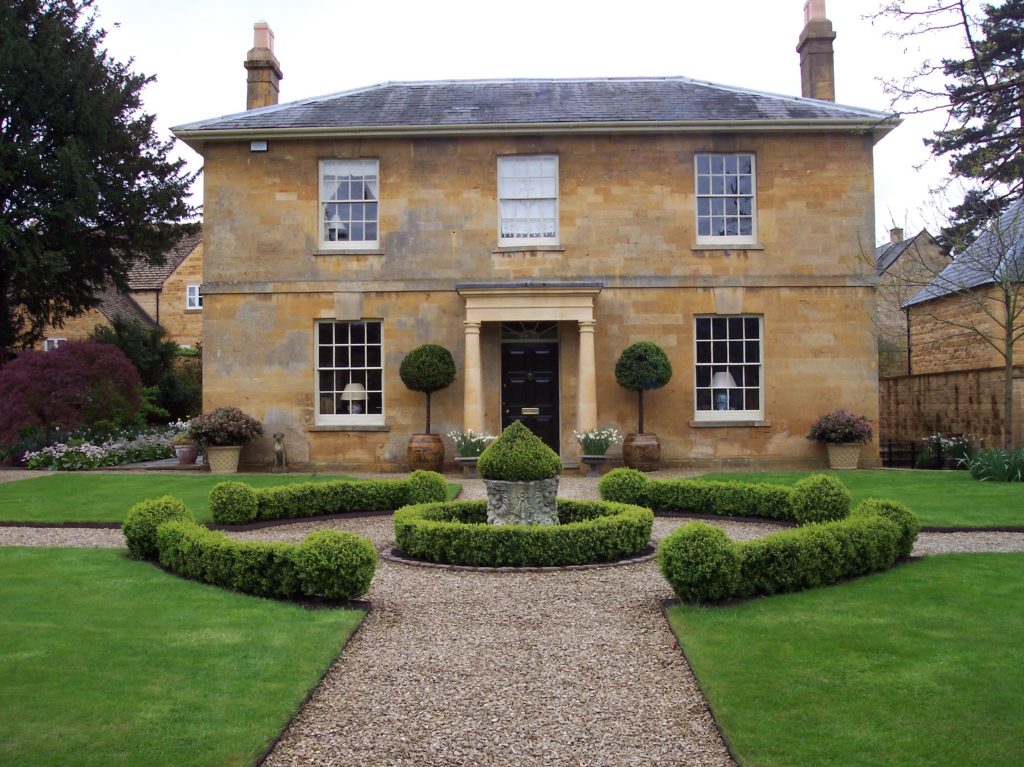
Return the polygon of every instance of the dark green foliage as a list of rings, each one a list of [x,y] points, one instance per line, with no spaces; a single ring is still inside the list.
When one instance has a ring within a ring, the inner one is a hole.
[[[308,517],[360,511],[393,510],[409,504],[446,500],[447,486],[442,476],[436,472],[416,471],[406,480],[343,480],[314,483],[303,483],[256,489],[243,485],[251,493],[256,505],[256,516],[240,519],[249,512],[248,500],[244,500],[244,511],[237,521],[230,522],[218,518],[218,508],[214,500],[214,493],[225,485],[240,485],[235,482],[221,483],[211,491],[210,502],[215,521],[224,524],[240,524],[257,519],[264,520]],[[239,490],[228,492],[226,503],[238,505],[240,496],[249,497],[248,493]]]
[[[975,480],[998,482],[1024,482],[1024,445],[1015,449],[1007,450],[1000,448],[979,451],[975,456],[971,457],[967,463],[971,475]]]
[[[214,522],[221,524],[245,524],[256,519],[259,510],[256,492],[251,486],[235,481],[227,481],[217,485],[210,491],[209,504]]]
[[[134,505],[129,511],[121,528],[131,557],[137,559],[155,559],[157,555],[156,538],[157,527],[164,522],[179,520],[194,522],[193,516],[181,501],[169,495],[157,499],[142,501]]]
[[[424,344],[410,351],[402,360],[399,371],[401,380],[411,390],[424,392],[426,396],[426,423],[424,433],[430,434],[431,394],[450,385],[454,379],[456,371],[455,364],[451,354],[445,347],[435,344]]]
[[[447,486],[442,475],[437,472],[418,470],[412,473],[407,481],[407,493],[406,504],[413,504],[444,501],[447,497]]]
[[[663,387],[671,379],[672,371],[670,360],[664,351],[654,343],[645,341],[632,344],[621,353],[615,365],[615,374],[617,382],[625,389],[638,392],[638,433],[644,433],[644,418],[643,395],[644,391]]]
[[[300,571],[303,592],[309,596],[321,595],[328,598],[353,599],[367,592],[378,561],[377,551],[369,540],[352,534],[333,530],[322,530],[310,534],[298,549],[297,564]]]
[[[178,367],[179,345],[166,337],[166,331],[159,327],[145,326],[137,320],[114,317],[109,326],[98,325],[90,336],[92,340],[117,346],[134,365],[145,387],[155,387],[158,393],[154,404],[175,419],[187,418],[201,411],[201,383],[196,380],[194,372],[186,371]]]
[[[804,478],[795,483],[792,489],[792,501],[793,519],[802,524],[840,519],[848,516],[851,498],[850,493],[840,480],[830,475],[818,474]]]
[[[558,499],[559,525],[487,525],[486,501],[449,502],[410,506],[397,510],[393,517],[396,541],[400,550],[408,556],[429,561],[464,565],[497,567],[558,566],[613,561],[639,552],[648,544],[653,523],[653,513],[638,506],[601,502],[570,501]]]
[[[663,540],[658,550],[658,560],[663,574],[679,598],[689,601],[718,601],[731,598],[774,594],[812,588],[887,568],[910,554],[919,529],[917,518],[901,504],[889,501],[871,500],[860,505],[856,513],[845,519],[817,524],[740,543],[733,542],[722,532],[700,522],[679,527]]]
[[[487,447],[479,457],[477,467],[480,476],[486,479],[513,481],[531,481],[547,479],[560,475],[562,468],[562,464],[557,454],[548,447],[521,422],[515,421],[506,428],[498,438]]]
[[[722,530],[702,522],[693,522],[676,530],[658,547],[657,558],[659,569],[679,598],[688,601],[712,601],[724,599],[733,595],[738,589],[740,569],[739,558],[734,544]]]
[[[604,475],[599,482],[599,491],[602,498],[608,501],[646,505],[646,491],[648,479],[644,473],[638,470],[627,468],[616,468]]]
[[[97,295],[111,284],[126,290],[128,266],[141,256],[156,262],[187,232],[178,223],[195,215],[186,200],[193,177],[184,171],[184,161],[167,158],[173,141],[161,142],[154,131],[154,116],[142,113],[142,90],[151,78],[131,72],[129,66],[106,57],[104,32],[93,25],[91,3],[83,0],[14,0],[0,4],[0,253],[0,365],[13,350],[26,348],[43,336],[46,328],[98,305]]]
[[[404,357],[400,365],[399,374],[402,381],[410,390],[429,393],[445,388],[453,382],[456,372],[456,368],[452,355],[445,347],[435,344],[425,344],[415,348]]]
[[[108,345],[74,340],[50,352],[27,350],[0,368],[0,445],[12,446],[35,433],[45,445],[57,429],[66,432],[83,427],[103,426],[107,430],[137,424],[142,406],[142,388],[138,373],[121,351]]]
[[[617,468],[606,474],[598,484],[602,499],[646,506],[656,510],[685,512],[714,515],[744,516],[799,520],[793,504],[794,489],[785,486],[763,483],[726,482],[709,480],[652,480],[641,472],[625,468]]]
[[[873,498],[869,498],[861,502],[853,511],[854,516],[875,514],[895,522],[902,529],[902,535],[897,544],[897,557],[901,559],[910,556],[913,546],[920,531],[920,524],[916,515],[904,504],[896,501]]]
[[[222,532],[210,530],[188,521],[172,521],[161,525],[156,533],[160,564],[181,576],[241,592],[269,598],[292,599],[304,596],[321,596],[339,599],[358,599],[368,588],[377,564],[376,550],[369,541],[349,533],[333,531],[321,531],[310,535],[302,543],[237,541],[229,538]]]

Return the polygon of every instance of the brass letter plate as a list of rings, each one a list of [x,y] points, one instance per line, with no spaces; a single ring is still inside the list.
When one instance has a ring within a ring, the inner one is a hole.
[[[540,407],[525,407],[521,409],[521,415],[527,416],[530,415],[540,415]]]

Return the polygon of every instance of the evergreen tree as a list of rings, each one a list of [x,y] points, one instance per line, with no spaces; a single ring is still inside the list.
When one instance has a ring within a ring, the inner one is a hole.
[[[194,176],[184,171],[184,161],[167,159],[171,143],[158,141],[153,129],[154,117],[141,111],[141,91],[153,79],[130,71],[131,61],[122,64],[109,57],[103,47],[105,32],[96,27],[92,0],[6,0],[0,4],[0,366],[13,352],[38,342],[48,327],[98,305],[97,293],[109,283],[126,290],[128,265],[141,256],[156,264],[188,229],[180,224],[195,214],[185,199]]]

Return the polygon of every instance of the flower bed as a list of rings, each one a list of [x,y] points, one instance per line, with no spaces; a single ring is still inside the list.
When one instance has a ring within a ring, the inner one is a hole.
[[[483,501],[432,503],[405,507],[395,512],[393,519],[398,548],[407,556],[432,562],[474,566],[513,567],[562,566],[615,561],[641,552],[649,541],[654,513],[639,506],[595,501],[575,501],[558,499],[558,525],[487,525],[487,503]]]
[[[621,467],[610,472],[598,484],[603,500],[636,504],[657,510],[686,512],[711,515],[746,516],[790,520],[803,524],[845,518],[849,513],[850,496],[842,482],[828,475],[812,475],[795,483],[792,487],[762,483],[727,482],[704,480],[650,480],[645,473]]]
[[[690,523],[674,531],[661,542],[657,556],[660,570],[679,598],[686,601],[709,602],[794,591],[830,584],[842,579],[889,568],[897,561],[909,557],[919,530],[918,519],[905,505],[892,501],[869,499],[861,503],[849,518],[771,535],[757,540],[735,543],[720,529],[701,522]]]
[[[133,435],[112,437],[96,444],[83,439],[72,439],[65,443],[57,443],[32,452],[25,453],[24,458],[26,469],[79,470],[112,466],[175,457],[175,452],[169,441],[167,430],[163,428],[156,428]]]
[[[215,522],[219,524],[243,524],[258,520],[297,518],[360,511],[393,510],[410,504],[443,501],[447,498],[447,486],[442,476],[434,472],[415,471],[406,480],[343,480],[319,483],[307,483],[265,488],[254,488],[239,482],[224,482],[215,486],[210,495],[210,508]]]

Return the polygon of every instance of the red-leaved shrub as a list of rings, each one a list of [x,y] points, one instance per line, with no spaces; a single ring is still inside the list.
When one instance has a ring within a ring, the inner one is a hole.
[[[0,445],[10,445],[18,439],[20,431],[31,426],[45,431],[58,427],[63,431],[104,421],[114,424],[125,424],[135,419],[142,405],[142,386],[138,372],[125,355],[114,345],[87,341],[65,343],[50,352],[24,351],[0,369]]]

